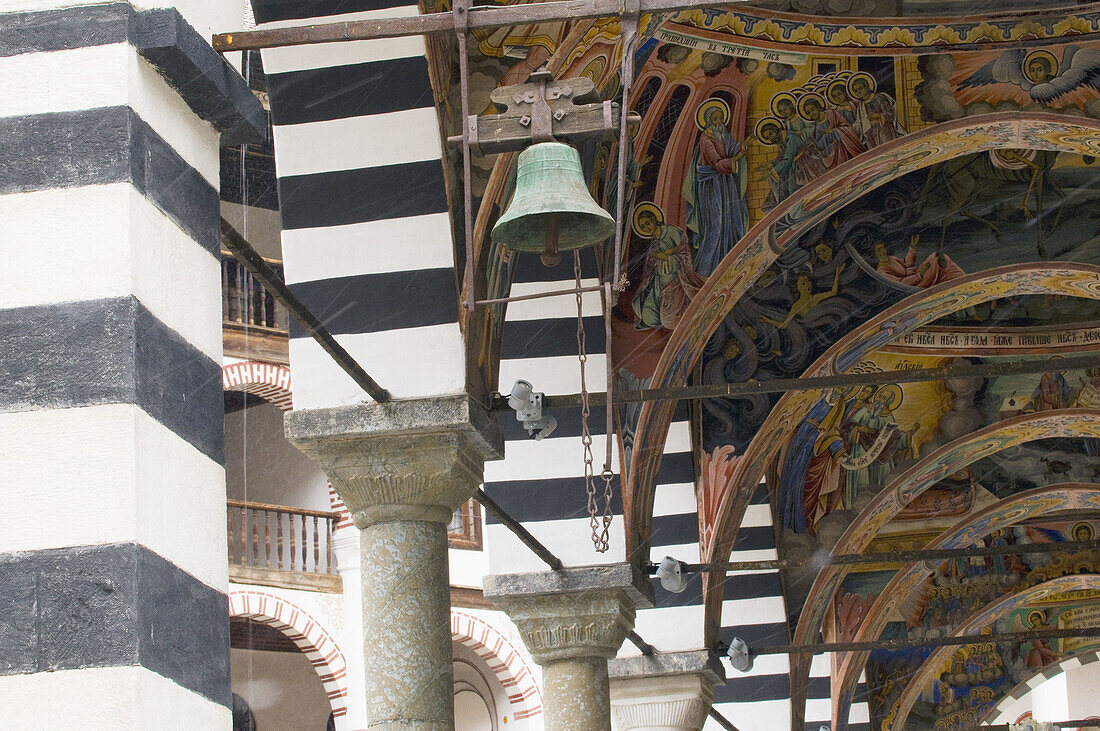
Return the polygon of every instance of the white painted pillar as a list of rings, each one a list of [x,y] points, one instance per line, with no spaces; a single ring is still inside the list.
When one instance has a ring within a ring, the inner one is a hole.
[[[367,727],[366,717],[365,678],[363,645],[361,567],[359,530],[352,525],[336,530],[332,540],[333,551],[337,561],[337,567],[343,583],[343,613],[344,627],[342,647],[346,662],[347,673],[346,684],[348,690],[347,705],[348,711],[344,718],[337,720],[337,731],[358,731]]]

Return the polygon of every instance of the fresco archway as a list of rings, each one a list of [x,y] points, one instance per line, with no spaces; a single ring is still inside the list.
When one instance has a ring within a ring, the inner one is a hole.
[[[848,365],[882,345],[883,325],[890,322],[893,337],[951,310],[971,305],[975,302],[1005,295],[1019,287],[1019,291],[1057,291],[1085,297],[1100,298],[1100,268],[1070,264],[1054,273],[1045,266],[1014,266],[975,275],[914,295],[871,320],[832,347],[805,375],[818,376],[842,372],[841,363]],[[762,478],[766,466],[797,425],[800,417],[822,395],[818,392],[804,391],[785,394],[770,413],[745,452],[739,459],[729,462],[722,494],[703,494],[700,507],[702,552],[707,561],[721,561],[728,555],[749,499]],[[704,579],[706,590],[708,633],[713,639],[720,615],[722,575],[709,573]]]
[[[1045,438],[1063,436],[1100,437],[1100,409],[1068,409],[1019,416],[989,426],[941,447],[886,486],[852,523],[833,548],[833,554],[861,553],[878,532],[911,501],[945,477],[985,457],[1017,445]],[[818,572],[808,595],[792,639],[795,644],[811,644],[822,626],[827,606],[833,601],[840,583],[850,570],[849,566],[828,565]],[[797,727],[803,719],[810,665],[807,658],[799,656],[790,660],[792,721]]]
[[[991,724],[1000,715],[1005,712],[1012,702],[1018,701],[1028,694],[1035,686],[1033,682],[1037,676],[1042,676],[1046,679],[1052,678],[1058,674],[1090,662],[1100,661],[1100,649],[1090,648],[1077,651],[1067,656],[1056,665],[1038,669],[1025,677],[991,709],[980,720],[980,724]]]
[[[1045,514],[1073,510],[1095,510],[1100,507],[1100,485],[1063,483],[1026,491],[991,505],[979,514],[969,517],[927,544],[926,550],[965,548],[1002,529]],[[841,630],[841,637],[857,642],[877,639],[885,627],[891,613],[917,591],[933,571],[927,563],[912,563],[900,569],[863,616],[853,637]],[[859,676],[869,654],[865,651],[842,654],[832,685],[833,729],[843,729],[848,722],[848,713]]]
[[[1100,121],[1047,114],[986,114],[938,124],[884,145],[840,165],[786,199],[755,225],[723,260],[687,308],[663,350],[651,380],[651,387],[673,387],[685,384],[695,362],[718,325],[765,269],[806,230],[852,201],[901,175],[973,152],[1005,148],[1043,149],[1095,155],[1100,148]],[[661,460],[661,448],[674,408],[674,402],[645,403],[639,414],[633,461],[624,495],[630,519],[628,551],[645,546],[650,528],[654,480]]]
[[[991,627],[1011,614],[1034,607],[1041,603],[1050,603],[1056,600],[1058,595],[1100,596],[1100,576],[1093,574],[1073,574],[1045,581],[1018,593],[1004,597],[992,603],[973,615],[952,633],[952,637],[963,637]],[[906,724],[913,706],[923,690],[944,663],[960,652],[956,647],[944,646],[936,648],[922,664],[906,686],[899,699],[888,715],[889,728],[910,728]],[[1034,640],[1026,644],[1032,645],[1031,653],[1037,656],[1035,662],[1041,662],[1039,669],[1056,661],[1046,659],[1056,657],[1044,640]],[[1032,611],[1027,611],[1028,627],[1045,628],[1049,622],[1046,613],[1040,609],[1037,615],[1042,617],[1042,626],[1032,624]],[[993,695],[984,701],[985,709],[973,715],[975,722],[996,704],[997,697]],[[996,652],[995,643],[989,642],[984,650],[988,652]]]

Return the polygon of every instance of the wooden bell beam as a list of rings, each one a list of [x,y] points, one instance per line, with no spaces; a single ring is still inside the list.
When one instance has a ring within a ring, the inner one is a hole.
[[[215,51],[226,52],[336,42],[455,32],[457,27],[452,11],[418,15],[411,15],[317,24],[288,28],[246,31],[215,34],[211,40]],[[625,9],[622,0],[557,0],[550,2],[535,2],[517,5],[470,7],[466,13],[465,26],[470,30],[568,20],[588,19],[618,15]],[[683,10],[705,6],[740,4],[746,0],[699,1],[695,0],[639,0],[638,13],[651,13]]]

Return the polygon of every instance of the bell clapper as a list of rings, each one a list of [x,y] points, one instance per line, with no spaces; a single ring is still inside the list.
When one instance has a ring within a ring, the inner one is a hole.
[[[558,220],[558,214],[552,213],[546,217],[545,240],[545,250],[540,254],[540,259],[544,266],[552,268],[558,265],[561,261],[561,255],[558,251],[558,235],[559,231]]]

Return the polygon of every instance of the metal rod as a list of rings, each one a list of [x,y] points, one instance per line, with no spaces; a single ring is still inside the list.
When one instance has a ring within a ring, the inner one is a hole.
[[[224,52],[335,42],[454,32],[456,20],[450,11],[417,15],[397,16],[318,24],[288,28],[232,32],[212,35],[213,50]],[[567,20],[577,20],[619,15],[623,8],[621,0],[561,0],[552,2],[536,2],[513,5],[470,8],[468,15],[468,29],[484,29]],[[1014,42],[981,42],[943,46],[934,44],[922,48],[921,52],[938,53],[995,48],[1025,47],[1041,43],[1050,44],[1081,41],[1081,36],[1061,38],[1024,39]],[[657,13],[712,6],[744,4],[748,0],[641,0],[637,6],[640,13]],[[1012,17],[1043,19],[1063,18],[1067,11],[1085,12],[1096,7],[1096,2],[1081,6],[1069,6],[1025,12],[1016,11]],[[898,48],[862,47],[863,52],[898,53]],[[852,52],[853,48],[829,47],[829,53]]]
[[[752,395],[792,391],[819,390],[857,385],[874,385],[933,381],[961,377],[1017,375],[1043,373],[1052,370],[1072,370],[1100,366],[1100,353],[1085,356],[1037,360],[1023,360],[978,364],[955,364],[944,367],[756,381],[748,381],[735,383],[636,390],[622,390],[614,392],[612,400],[615,404],[677,400],[689,400],[711,398],[734,398]],[[543,399],[544,408],[574,408],[580,405],[580,394],[547,395]],[[606,393],[588,393],[590,406],[600,406],[606,403]],[[506,397],[498,395],[493,397],[491,406],[493,410],[508,410]]]
[[[551,292],[538,293],[501,298],[482,300],[477,301],[475,305],[485,305],[537,299],[555,296],[572,295],[582,293],[600,291],[604,285],[592,285],[584,287],[550,291]]]
[[[1100,627],[1048,629],[951,637],[926,638],[913,640],[903,639],[850,642],[823,643],[812,645],[773,645],[756,648],[750,647],[750,655],[755,656],[781,654],[819,654],[839,652],[857,652],[881,650],[901,650],[927,647],[958,646],[992,642],[1015,643],[1037,639],[1083,638],[1100,637]]]
[[[734,725],[712,706],[708,710],[708,716],[714,720],[725,729],[728,731],[740,731]]]
[[[644,656],[652,656],[655,651],[654,647],[641,638],[633,629],[627,633],[626,638],[638,648]]]
[[[621,61],[620,78],[622,94],[619,141],[617,161],[618,172],[616,184],[617,196],[616,200],[613,275],[610,282],[618,288],[622,279],[621,266],[623,240],[625,236],[624,203],[626,187],[627,159],[632,153],[628,124],[630,98],[629,95],[632,82],[634,46],[637,37],[639,4],[641,0],[624,0],[621,4],[623,11],[620,23],[620,43]]]
[[[1100,720],[1094,719],[1082,719],[1052,723],[1054,727],[1062,729],[1093,727],[1100,727]],[[1007,724],[991,724],[967,727],[966,731],[1010,731],[1015,725]]]
[[[473,497],[490,513],[515,534],[520,541],[530,549],[553,570],[561,570],[565,567],[562,562],[532,535],[522,524],[507,513],[485,493],[483,489],[479,488]]]
[[[476,308],[474,289],[474,276],[475,268],[473,238],[473,228],[471,154],[469,138],[470,132],[469,95],[468,91],[469,81],[467,38],[469,0],[454,0],[452,14],[454,21],[458,45],[461,105],[463,190],[464,243],[465,253],[463,306],[470,312]]]
[[[315,24],[290,28],[246,31],[216,34],[212,38],[213,49],[220,52],[226,52],[355,40],[363,40],[451,32],[455,31],[455,18],[451,12],[433,13]],[[618,15],[622,9],[621,0],[559,0],[551,2],[537,2],[514,5],[469,8],[467,24],[468,29],[483,29],[566,20],[578,20]],[[638,10],[645,13],[688,9],[705,4],[716,5],[720,2],[701,3],[697,0],[641,0]],[[721,0],[723,5],[744,3],[748,0]]]
[[[368,394],[377,402],[388,402],[392,395],[376,382],[335,339],[318,319],[288,288],[280,276],[225,218],[221,218],[221,228],[222,242],[233,255],[288,311],[346,373]]]
[[[839,554],[835,556],[812,557],[805,560],[788,559],[684,564],[683,570],[696,573],[722,573],[738,571],[781,570],[804,567],[821,567],[837,565],[854,565],[888,563],[911,563],[921,561],[940,561],[959,558],[1052,553],[1077,551],[1100,550],[1100,540],[1049,543],[961,548],[957,549],[942,549],[876,552],[857,554]],[[656,564],[650,564],[645,567],[648,574],[656,574]]]
[[[614,364],[612,356],[612,307],[613,287],[611,282],[604,282],[603,315],[605,330],[605,376],[607,393],[612,395],[612,398],[606,399],[605,420],[605,453],[604,474],[612,472],[614,436],[614,403],[613,399],[614,387]]]

